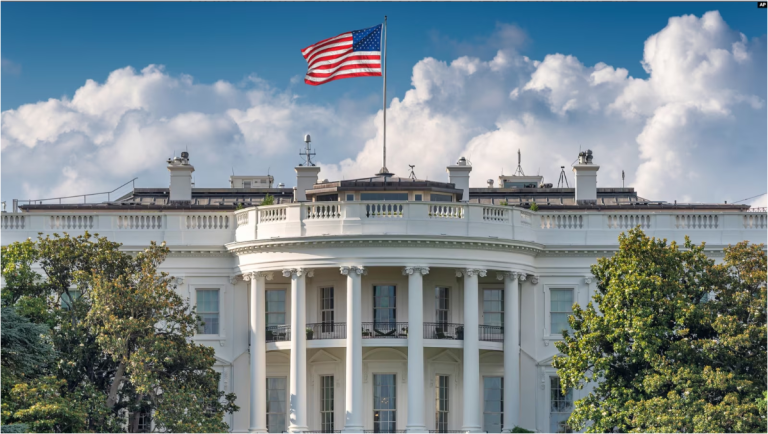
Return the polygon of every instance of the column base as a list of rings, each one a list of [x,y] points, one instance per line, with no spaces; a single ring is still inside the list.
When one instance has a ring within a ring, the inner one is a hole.
[[[405,432],[408,433],[427,433],[429,432],[426,426],[406,426]]]
[[[288,428],[288,433],[300,433],[308,431],[310,431],[308,427],[304,427],[294,426]]]
[[[249,428],[248,431],[250,433],[266,433],[269,431],[265,428]]]
[[[469,433],[481,433],[483,432],[481,428],[482,427],[474,426],[472,427],[462,427],[461,430],[462,431]]]
[[[345,429],[341,430],[341,433],[351,434],[364,432],[364,428],[361,424],[360,426],[355,426],[345,427]]]

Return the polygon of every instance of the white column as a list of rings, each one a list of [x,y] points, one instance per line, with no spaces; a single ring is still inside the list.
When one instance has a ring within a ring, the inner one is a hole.
[[[464,276],[464,332],[463,377],[464,390],[463,405],[463,422],[462,431],[471,432],[481,432],[482,428],[480,410],[480,390],[482,386],[480,381],[479,366],[479,315],[478,276],[482,277],[486,276],[486,270],[480,269],[457,270],[457,277]]]
[[[267,432],[266,417],[266,373],[265,310],[265,292],[266,280],[272,280],[273,274],[269,272],[253,272],[243,275],[244,280],[250,281],[250,314],[249,318],[250,330],[250,417],[249,432]]]
[[[404,267],[403,274],[408,276],[408,371],[408,380],[407,384],[408,394],[408,408],[406,428],[406,432],[427,432],[424,413],[425,393],[424,373],[423,322],[423,276],[429,273],[429,267]]]
[[[306,398],[307,398],[306,385],[307,381],[306,354],[306,317],[305,276],[312,277],[312,270],[299,269],[283,269],[283,276],[291,278],[291,337],[289,401],[289,432],[295,432],[308,431]]]
[[[347,334],[346,365],[345,426],[343,432],[352,433],[358,433],[363,432],[363,410],[362,348],[361,295],[361,275],[366,272],[363,267],[346,267],[340,267],[340,273],[347,276]]]
[[[504,424],[502,432],[511,432],[519,423],[519,410],[520,406],[519,395],[520,350],[519,341],[519,320],[518,316],[519,310],[519,288],[518,279],[525,280],[525,274],[514,272],[497,273],[497,278],[504,281],[504,385],[503,389],[504,415]]]

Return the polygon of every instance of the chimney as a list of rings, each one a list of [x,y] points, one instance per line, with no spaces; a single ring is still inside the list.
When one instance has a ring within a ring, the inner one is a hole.
[[[449,182],[455,184],[455,188],[463,190],[461,201],[466,203],[469,199],[469,175],[472,169],[464,157],[461,157],[455,165],[447,166],[447,171],[449,174]]]
[[[321,169],[316,166],[297,166],[295,169],[297,176],[297,180],[295,196],[295,201],[300,202],[306,201],[306,191],[312,189],[318,181],[318,175]]]
[[[194,172],[194,167],[189,164],[189,152],[182,152],[181,157],[177,157],[167,160],[168,165],[167,167],[170,173],[170,195],[169,202],[191,202],[192,192],[192,172]]]
[[[600,167],[592,163],[593,158],[591,149],[584,152],[579,152],[578,164],[574,165],[572,169],[575,175],[575,201],[580,204],[592,203],[596,203],[597,198],[596,174]]]

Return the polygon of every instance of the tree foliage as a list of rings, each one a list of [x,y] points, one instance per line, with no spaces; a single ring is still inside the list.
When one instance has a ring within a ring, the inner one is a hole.
[[[34,375],[12,380],[3,373],[3,423],[25,423],[33,432],[105,432],[136,431],[139,410],[152,412],[155,430],[172,432],[220,432],[229,430],[223,419],[224,413],[237,411],[234,394],[226,395],[218,390],[220,374],[213,370],[214,349],[191,342],[198,320],[194,310],[176,292],[170,276],[156,270],[168,254],[168,248],[153,243],[143,251],[132,254],[120,250],[120,245],[103,238],[94,239],[88,233],[77,237],[57,235],[2,247],[2,269],[6,284],[2,292],[4,330],[2,346],[3,361],[14,354],[21,341],[5,340],[6,308],[29,318],[17,322],[38,331],[49,330],[49,354],[38,347],[40,356],[47,354],[51,361]],[[42,271],[42,276],[34,271],[35,265]],[[12,356],[8,363],[19,365]]]
[[[585,309],[575,304],[569,321],[573,333],[564,332],[564,341],[555,344],[562,354],[553,360],[563,387],[582,388],[588,381],[596,382],[590,395],[577,401],[568,423],[572,428],[598,432],[767,432],[765,410],[760,403],[766,389],[766,302],[766,254],[762,245],[749,245],[746,241],[726,248],[723,262],[718,264],[704,254],[704,245],[693,245],[687,237],[682,250],[677,244],[646,237],[638,228],[620,236],[620,249],[613,257],[600,259],[591,269],[598,282],[598,291]]]

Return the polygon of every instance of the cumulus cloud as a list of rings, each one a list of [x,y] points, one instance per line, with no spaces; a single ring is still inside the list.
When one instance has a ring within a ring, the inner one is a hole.
[[[428,57],[413,66],[412,87],[400,98],[392,98],[387,113],[388,169],[405,176],[409,164],[416,164],[416,174],[422,178],[446,180],[445,167],[465,155],[473,164],[471,184],[482,187],[487,179],[515,171],[517,148],[522,150],[525,174],[542,174],[550,182],[556,181],[562,165],[573,183],[569,168],[580,148],[591,148],[601,168],[597,179],[600,187],[620,186],[622,169],[641,196],[655,200],[711,202],[740,199],[764,190],[766,174],[766,71],[765,38],[750,40],[727,25],[717,11],[698,16],[671,17],[666,27],[647,39],[643,53],[637,53],[649,75],[645,80],[629,76],[627,69],[602,63],[586,65],[572,55],[553,53],[537,61],[519,54],[513,49],[521,37],[513,27],[497,26],[495,54],[484,57],[461,56],[447,63]],[[238,173],[271,173],[289,186],[295,184],[292,167],[300,161],[297,153],[302,135],[310,131],[320,148],[321,178],[335,179],[370,176],[381,168],[382,111],[375,112],[376,97],[359,101],[339,100],[334,106],[305,103],[293,85],[282,91],[254,76],[242,83],[198,84],[190,76],[172,77],[156,65],[137,72],[130,67],[114,71],[103,84],[90,80],[70,99],[53,99],[2,112],[3,198],[83,193],[114,186],[137,175],[141,186],[167,186],[167,173],[162,169],[164,158],[188,148],[193,158],[197,186],[224,186],[233,164]]]

